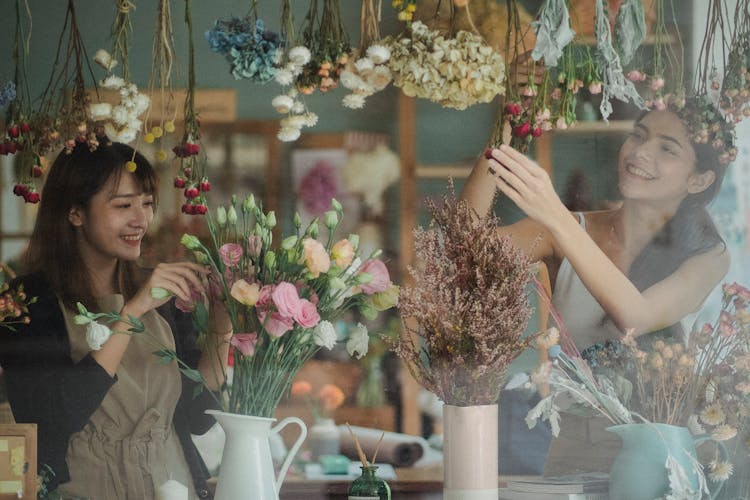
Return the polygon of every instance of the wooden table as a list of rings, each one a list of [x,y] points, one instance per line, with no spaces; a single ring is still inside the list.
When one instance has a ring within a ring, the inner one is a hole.
[[[397,479],[388,481],[393,498],[413,500],[437,500],[442,499],[443,485],[443,477],[442,466],[427,468],[396,468]],[[310,500],[347,499],[347,490],[352,480],[311,481],[297,475],[288,475],[281,489],[280,496],[281,500]],[[509,476],[499,476],[498,481],[498,487],[505,487]]]

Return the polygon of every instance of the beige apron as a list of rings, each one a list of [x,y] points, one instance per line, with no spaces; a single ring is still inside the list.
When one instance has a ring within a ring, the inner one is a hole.
[[[171,478],[189,487],[189,498],[196,498],[192,478],[173,424],[174,411],[181,392],[180,374],[176,363],[160,364],[153,352],[159,349],[142,333],[133,336],[117,371],[118,380],[110,389],[99,407],[82,430],[72,435],[69,442],[66,459],[71,479],[57,490],[66,494],[97,500],[153,499],[157,488]],[[71,357],[76,363],[90,351],[85,338],[85,326],[76,325],[73,320],[74,314],[61,305],[71,345]],[[142,317],[147,333],[172,350],[176,347],[169,324],[153,309]],[[123,297],[118,294],[99,300],[101,311],[120,311],[123,305]]]

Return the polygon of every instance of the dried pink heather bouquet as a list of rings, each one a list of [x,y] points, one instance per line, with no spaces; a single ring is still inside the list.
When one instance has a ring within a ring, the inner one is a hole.
[[[404,325],[403,335],[391,341],[391,347],[403,360],[417,381],[448,404],[458,406],[486,405],[497,402],[505,372],[510,364],[533,340],[534,336],[523,336],[532,310],[527,295],[527,286],[532,276],[532,265],[526,256],[512,244],[509,238],[499,234],[497,228],[499,221],[494,215],[480,219],[464,200],[456,200],[452,182],[440,205],[430,201],[426,202],[434,220],[428,229],[418,228],[414,231],[415,251],[420,260],[420,266],[408,269],[414,281],[413,286],[403,286],[400,291],[399,306]]]

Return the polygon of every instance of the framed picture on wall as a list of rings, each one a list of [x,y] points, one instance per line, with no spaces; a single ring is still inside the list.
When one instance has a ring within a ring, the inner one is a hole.
[[[347,234],[354,231],[360,218],[359,212],[361,207],[358,196],[347,191],[342,176],[342,170],[349,157],[349,152],[342,148],[307,148],[293,150],[291,154],[291,174],[294,194],[296,199],[295,208],[300,215],[304,227],[315,217],[322,219],[324,213],[331,209],[331,199],[334,198],[342,204],[344,212],[344,218],[339,226],[338,234]]]
[[[36,499],[37,477],[37,431],[36,424],[0,424],[0,499],[25,499],[32,500]]]

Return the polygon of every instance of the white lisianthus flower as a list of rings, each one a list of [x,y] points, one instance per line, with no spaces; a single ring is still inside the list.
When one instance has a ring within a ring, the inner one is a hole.
[[[88,345],[91,349],[96,351],[100,350],[103,344],[109,339],[112,334],[112,332],[110,328],[95,321],[92,321],[87,324],[86,333],[86,340]]]
[[[112,69],[118,65],[118,61],[114,60],[111,56],[105,49],[100,49],[95,52],[94,61],[98,64],[103,68],[108,71]]]
[[[306,64],[310,61],[311,57],[310,50],[306,47],[302,46],[298,46],[291,49],[289,53],[289,60],[293,63],[298,66],[302,66]]]
[[[334,326],[328,320],[323,320],[314,328],[313,332],[315,344],[319,346],[324,347],[329,350],[332,350],[336,343],[337,337]]]
[[[294,74],[290,69],[286,68],[278,68],[274,74],[274,78],[277,83],[282,86],[287,86],[292,84],[294,79]]]
[[[296,140],[300,137],[301,133],[300,129],[296,127],[290,126],[282,126],[277,135],[278,139],[283,142],[292,142]]]
[[[377,44],[373,44],[368,48],[366,53],[368,58],[372,60],[376,64],[382,64],[390,59],[390,49],[385,46]]]
[[[285,95],[279,95],[272,99],[272,105],[278,113],[283,114],[289,113],[294,105],[294,99],[289,96]]]
[[[342,100],[344,106],[351,109],[360,109],[364,107],[365,102],[365,98],[363,95],[355,94],[347,94]]]
[[[382,90],[390,83],[392,79],[392,75],[390,69],[386,66],[377,66],[374,70],[372,74],[368,78],[368,83],[372,85],[375,90]]]
[[[107,89],[119,89],[125,85],[124,79],[118,76],[114,75],[110,75],[100,82],[100,87]]]
[[[89,118],[93,121],[98,121],[105,120],[111,117],[112,107],[110,103],[91,103],[88,108],[88,112]]]
[[[306,118],[302,115],[289,115],[280,121],[282,127],[290,127],[294,128],[301,129],[306,126]]]
[[[359,322],[351,332],[346,345],[346,349],[350,356],[354,357],[356,352],[357,359],[360,359],[366,355],[368,351],[369,339],[367,328]]]

